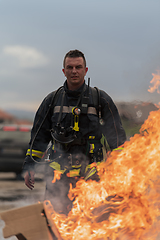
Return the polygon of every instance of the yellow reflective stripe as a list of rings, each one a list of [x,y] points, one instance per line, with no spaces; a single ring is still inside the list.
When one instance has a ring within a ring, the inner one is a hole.
[[[78,169],[73,169],[69,171],[66,175],[69,177],[73,177],[81,175],[80,174],[80,169],[81,165],[75,165],[77,166],[73,166],[71,167],[75,167]],[[61,165],[60,164],[56,162],[53,162],[48,165],[53,168],[53,169],[62,173],[63,174],[67,169],[62,170],[61,167]]]
[[[80,165],[72,165],[72,168],[80,168],[82,166]]]
[[[35,156],[39,158],[43,158],[42,157],[44,153],[40,151],[34,150],[32,150],[32,156]],[[26,155],[26,156],[30,155],[30,149],[28,149]]]
[[[102,162],[94,162],[86,166],[86,167],[85,171],[86,173],[89,168],[92,169],[92,168],[97,166]]]
[[[63,113],[72,113],[72,109],[76,106],[68,106],[70,107],[66,106],[63,106],[62,114]],[[95,107],[88,107],[88,112],[86,113],[91,114],[97,115],[97,112]],[[60,107],[62,106],[55,106],[54,109],[54,113],[59,113],[60,111]]]
[[[111,151],[123,150],[125,148],[123,147],[119,147],[114,149]]]
[[[69,177],[73,177],[81,175],[80,174],[80,169],[74,169],[72,170],[71,170],[66,174],[68,178]]]
[[[95,139],[95,136],[89,136],[89,139]]]
[[[62,173],[63,173],[67,170],[66,169],[62,170],[61,167],[61,165],[60,164],[56,162],[53,162],[48,165],[53,168],[53,169],[61,172]]]
[[[84,179],[85,180],[86,180],[90,177],[95,174],[97,170],[96,167],[93,167],[89,172]]]
[[[95,145],[94,144],[90,144],[90,149],[89,153],[94,153],[94,151],[93,151],[95,147]]]

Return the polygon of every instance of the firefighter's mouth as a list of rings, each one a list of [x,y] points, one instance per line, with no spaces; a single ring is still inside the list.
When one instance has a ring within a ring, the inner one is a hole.
[[[78,76],[73,76],[70,78],[74,79],[78,79]]]

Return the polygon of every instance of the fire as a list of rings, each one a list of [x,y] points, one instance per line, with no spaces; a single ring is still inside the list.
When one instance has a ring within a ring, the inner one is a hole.
[[[62,172],[55,170],[54,171],[54,177],[52,181],[53,184],[54,182],[55,184],[56,180],[60,180]]]
[[[154,85],[152,87],[150,86],[148,90],[148,91],[152,93],[156,90],[157,90],[157,93],[160,93],[159,89],[158,89],[160,85],[160,69],[159,71],[158,69],[157,74],[152,73],[153,78],[151,78],[153,79],[149,82]]]
[[[158,104],[153,104],[158,108],[160,108],[160,101]]]
[[[98,167],[100,177],[100,181],[98,182],[90,180],[88,181],[81,180],[77,182],[76,188],[71,188],[69,194],[70,199],[74,198],[73,207],[67,216],[56,213],[52,214],[52,219],[55,223],[63,239],[68,240],[80,240],[84,239],[93,240],[116,240],[145,239],[155,240],[157,236],[159,229],[158,230],[160,212],[159,208],[160,204],[160,180],[159,176],[160,168],[160,130],[159,126],[160,110],[151,113],[140,129],[140,134],[137,134],[124,144],[124,150],[118,153],[114,152],[112,153],[107,161],[100,164]]]

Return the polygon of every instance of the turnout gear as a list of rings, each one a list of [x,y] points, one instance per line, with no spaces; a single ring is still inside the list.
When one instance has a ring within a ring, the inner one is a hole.
[[[31,161],[30,156],[32,151],[32,157],[37,157],[41,158],[43,154],[44,154],[49,143],[51,143],[51,147],[47,150],[48,158],[46,158],[50,163],[50,167],[56,170],[58,170],[71,176],[80,175],[86,177],[95,174],[96,170],[95,165],[93,169],[93,163],[99,164],[103,159],[103,153],[101,139],[103,134],[106,139],[111,151],[117,148],[125,142],[126,136],[116,107],[111,98],[104,91],[91,88],[84,83],[78,90],[72,91],[67,88],[67,83],[65,82],[63,87],[49,94],[43,101],[36,114],[31,134],[30,147],[32,144],[32,150],[29,148],[27,152],[28,159],[27,157],[24,165],[24,169],[27,169],[27,163]],[[83,160],[76,161],[76,155],[80,156]],[[70,164],[70,159],[76,163]]]

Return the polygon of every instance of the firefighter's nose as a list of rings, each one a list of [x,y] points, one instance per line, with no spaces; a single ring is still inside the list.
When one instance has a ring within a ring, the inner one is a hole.
[[[73,67],[72,72],[75,73],[76,73],[76,69],[77,68]]]

